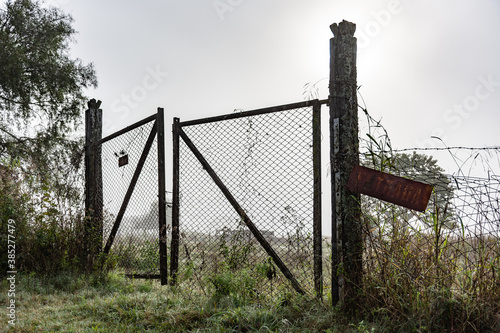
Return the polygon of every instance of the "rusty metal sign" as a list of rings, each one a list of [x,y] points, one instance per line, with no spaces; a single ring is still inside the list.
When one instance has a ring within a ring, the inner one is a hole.
[[[426,208],[433,188],[427,184],[385,173],[358,165],[355,165],[352,171],[347,186],[348,190],[370,196],[411,209],[423,212]]]
[[[120,157],[119,158],[118,163],[119,161],[119,167],[121,167],[128,164],[128,155],[124,155]]]

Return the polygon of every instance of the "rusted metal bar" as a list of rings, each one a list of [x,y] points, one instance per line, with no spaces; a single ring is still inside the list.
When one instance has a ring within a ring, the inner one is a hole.
[[[157,133],[157,128],[158,124],[156,120],[155,122],[149,136],[144,149],[138,162],[136,169],[132,178],[121,206],[107,242],[104,251],[105,254],[108,254],[112,245],[117,232],[131,197],[138,179],[139,177],[155,137]]]
[[[179,127],[180,119],[175,117],[172,127],[173,141],[173,175],[172,192],[173,190],[172,199],[172,232],[170,254],[170,284],[175,285],[177,280],[179,249],[179,206],[180,202],[179,191],[179,135],[180,125]]]
[[[153,274],[125,274],[125,277],[133,279],[161,279],[161,275]]]
[[[314,284],[317,297],[322,298],[323,293],[322,256],[322,225],[321,192],[321,105],[318,100],[313,106],[312,136],[313,138],[313,173],[314,183],[313,224],[313,231],[314,275]]]
[[[353,167],[347,186],[347,188],[351,191],[371,196],[400,206],[419,211],[424,212],[426,208],[432,192],[431,185],[408,179],[385,173],[362,166],[357,165]]]
[[[296,291],[301,294],[305,293],[296,279],[281,259],[254,224],[240,205],[209,164],[200,152],[182,129],[183,128],[179,128],[179,132],[180,136],[196,157],[232,206],[236,211],[258,241],[272,259],[288,280],[289,280]]]
[[[100,145],[103,143],[108,141],[121,135],[137,128],[145,124],[155,120],[157,119],[157,114],[154,114],[140,121],[126,127],[121,130],[120,130],[101,139],[100,141],[96,142],[96,145]]]
[[[159,249],[160,267],[161,285],[166,285],[168,282],[168,273],[167,250],[166,244],[167,238],[166,227],[166,204],[165,171],[165,147],[164,108],[157,108],[157,133],[158,177],[158,190],[159,212]]]
[[[315,99],[317,100],[313,100],[278,106],[236,113],[212,117],[193,120],[189,121],[181,122],[179,126],[183,127],[221,121],[258,115],[283,111],[296,109],[313,106],[317,103],[321,104],[327,104],[329,100],[319,100]]]

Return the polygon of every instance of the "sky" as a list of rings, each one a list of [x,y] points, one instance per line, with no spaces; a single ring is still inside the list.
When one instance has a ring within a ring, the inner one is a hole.
[[[394,148],[460,146],[473,147],[500,146],[500,2],[496,0],[443,0],[439,1],[383,0],[338,1],[334,0],[184,0],[110,1],[48,0],[49,4],[59,7],[74,18],[73,26],[78,31],[71,51],[74,57],[94,63],[99,81],[99,88],[87,90],[88,97],[102,100],[104,123],[103,135],[107,135],[156,112],[157,107],[164,107],[168,132],[173,116],[186,120],[229,113],[236,109],[250,110],[304,100],[305,83],[317,84],[320,99],[327,99],[328,91],[330,25],[345,20],[355,23],[358,42],[357,69],[361,95],[371,115],[386,127]],[[328,128],[324,127],[324,137],[328,136]],[[451,162],[443,160],[444,168]]]
[[[465,146],[470,147],[500,147],[500,0],[354,0],[350,1],[328,0],[147,0],[143,1],[47,0],[47,4],[57,6],[74,18],[73,26],[78,32],[71,47],[72,56],[94,64],[100,86],[86,91],[88,97],[102,100],[104,137],[154,113],[159,106],[165,108],[167,159],[167,191],[171,191],[169,155],[171,156],[170,124],[174,116],[186,120],[231,113],[236,109],[250,110],[302,101],[308,93],[305,84],[315,84],[320,100],[328,97],[330,25],[345,20],[355,23],[358,43],[357,69],[362,105],[366,106],[370,114],[386,127],[394,149]],[[441,166],[449,173],[455,173],[458,165],[449,152],[433,152]],[[486,157],[490,167],[500,174],[500,159],[497,153]],[[322,127],[324,154],[328,142],[327,109],[325,108]],[[329,199],[323,199],[324,233],[328,234]],[[484,160],[470,173],[484,176]],[[323,175],[328,178],[328,158],[323,157]],[[324,179],[323,194],[328,197],[328,179]],[[367,128],[360,126],[360,137],[366,137]],[[471,156],[469,151],[461,151],[464,160]]]

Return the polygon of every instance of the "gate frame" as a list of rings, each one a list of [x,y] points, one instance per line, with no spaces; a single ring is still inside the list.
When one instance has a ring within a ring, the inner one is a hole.
[[[316,296],[321,298],[323,293],[322,263],[321,196],[321,105],[328,104],[329,100],[320,100],[313,100],[242,112],[181,122],[179,118],[174,118],[172,127],[173,139],[173,145],[172,224],[171,254],[170,261],[170,284],[175,285],[177,281],[180,233],[179,227],[180,189],[180,137],[182,139],[205,169],[213,181],[236,211],[253,235],[273,260],[284,275],[291,283],[294,289],[301,294],[305,293],[296,279],[260,232],[205,159],[182,129],[184,127],[252,116],[285,111],[308,107],[313,107],[311,124],[313,143],[313,189],[314,193],[313,200],[313,232],[314,284]]]
[[[98,109],[100,104],[94,99],[89,102],[89,108],[86,113],[86,146],[85,163],[86,167],[85,178],[86,190],[85,194],[86,200],[86,212],[88,216],[90,228],[86,230],[86,234],[92,232],[92,225],[97,224],[102,225],[103,214],[102,185],[102,161],[101,151],[102,144],[128,132],[153,121],[154,124],[133,175],[108,239],[103,250],[102,245],[98,246],[98,253],[102,252],[106,257],[108,255],[137,182],[155,137],[157,138],[158,186],[158,199],[159,205],[158,226],[160,269],[160,275],[126,274],[126,277],[154,279],[160,279],[162,285],[166,285],[168,281],[168,269],[166,239],[166,203],[165,168],[164,109],[159,107],[156,113],[101,139],[102,127],[102,110]],[[90,249],[96,247],[93,243],[93,238],[87,237],[85,244],[87,256]],[[103,230],[101,227],[97,232],[101,235],[99,240],[102,244]]]

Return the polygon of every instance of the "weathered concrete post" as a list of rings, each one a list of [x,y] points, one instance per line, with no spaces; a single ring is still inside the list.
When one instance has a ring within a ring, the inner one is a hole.
[[[329,84],[330,102],[330,160],[332,172],[332,294],[332,301],[335,306],[339,301],[348,312],[354,311],[359,299],[359,291],[362,285],[362,253],[363,249],[360,213],[360,195],[345,189],[353,166],[359,164],[358,116],[356,55],[357,51],[357,43],[354,33],[356,28],[355,24],[343,20],[340,24],[333,23],[330,27],[335,37],[330,40],[330,80]]]
[[[93,99],[88,102],[88,109],[86,110],[85,119],[86,142],[85,149],[85,211],[86,215],[84,229],[84,247],[82,259],[83,268],[88,271],[92,270],[95,258],[102,250],[103,220],[103,198],[102,175],[101,145],[95,145],[102,137],[102,110],[99,109],[101,102]]]

